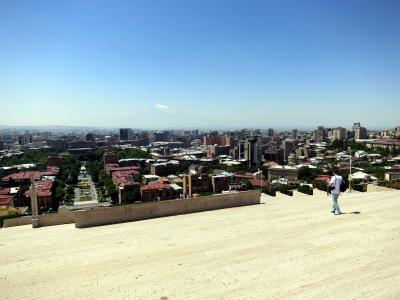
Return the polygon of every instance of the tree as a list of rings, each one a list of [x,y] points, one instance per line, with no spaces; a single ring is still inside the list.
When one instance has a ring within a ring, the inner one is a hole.
[[[311,173],[311,169],[305,166],[299,168],[298,173],[298,179],[301,180],[307,181],[307,182],[313,179],[312,177],[311,179],[312,174]]]
[[[68,185],[66,189],[65,195],[65,199],[64,201],[66,205],[70,205],[73,204],[74,200],[74,186],[72,185]]]
[[[100,177],[102,182],[104,183],[104,187],[106,192],[106,196],[111,198],[114,202],[117,200],[118,196],[118,191],[114,183],[105,170],[101,170],[99,174]]]
[[[249,180],[247,179],[241,179],[240,182],[241,183],[246,186],[246,189],[252,189],[252,186]]]
[[[311,187],[308,185],[300,185],[297,190],[302,193],[308,194],[309,195],[313,195],[313,191],[312,187]]]
[[[60,167],[60,171],[59,178],[63,181],[68,184],[76,184],[77,182],[78,177],[78,173],[80,169],[81,164],[80,163],[75,157],[71,156],[64,156],[61,163]]]
[[[1,163],[0,161],[0,167],[3,166],[7,166],[19,164],[30,163],[41,163],[43,164],[47,162],[47,160],[48,156],[57,154],[56,150],[52,148],[45,148],[43,149],[26,149],[22,155],[17,157],[18,156],[13,156],[9,158],[4,159]]]
[[[134,203],[136,201],[140,201],[141,199],[140,191],[139,187],[136,188],[124,191],[123,196],[122,200],[120,201],[124,204]]]
[[[65,186],[64,182],[63,182],[59,179],[58,178],[55,182],[55,199],[57,202],[61,202],[64,200],[65,194],[65,190],[64,192]]]
[[[319,168],[311,168],[304,166],[305,167],[301,167],[298,172],[298,179],[301,180],[311,183],[314,179],[317,176],[323,173],[323,171]]]
[[[101,171],[103,167],[101,162],[97,161],[91,162],[90,161],[86,163],[86,168],[88,172],[91,176],[94,183],[98,183],[99,181],[100,171]]]

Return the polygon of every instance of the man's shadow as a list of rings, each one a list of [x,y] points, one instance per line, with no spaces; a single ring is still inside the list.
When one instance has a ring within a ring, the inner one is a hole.
[[[351,212],[342,212],[342,214],[361,214],[361,212],[359,211],[355,211]]]

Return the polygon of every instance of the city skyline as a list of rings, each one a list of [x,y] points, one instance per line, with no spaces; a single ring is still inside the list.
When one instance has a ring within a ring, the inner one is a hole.
[[[0,124],[4,126],[63,126],[67,125],[115,128],[123,127],[156,129],[195,128],[206,129],[269,128],[313,128],[318,125],[351,127],[354,122],[360,122],[369,128],[385,129],[397,126],[400,89],[400,4],[396,1],[336,1],[332,3],[322,3],[318,1],[289,1],[285,3],[272,1],[205,1],[198,3],[179,1],[164,2],[108,1],[85,2],[73,1],[58,3],[50,1],[3,1],[0,6]]]
[[[322,126],[326,129],[330,129],[343,128],[351,131],[354,123],[347,125],[340,126],[342,125],[327,126],[319,124],[315,124],[314,126],[304,127],[292,127],[288,126],[284,127],[271,126],[251,127],[247,126],[243,127],[189,127],[155,127],[151,128],[141,127],[131,127],[127,126],[123,127],[84,126],[62,125],[24,125],[20,126],[10,125],[0,125],[0,130],[22,130],[36,132],[43,132],[47,131],[54,132],[60,131],[81,132],[92,132],[97,131],[102,132],[113,131],[117,131],[122,128],[132,129],[134,131],[171,131],[194,130],[199,130],[202,132],[207,132],[216,131],[220,132],[237,131],[246,129],[251,131],[256,130],[260,130],[264,133],[271,129],[281,132],[289,132],[293,130],[298,130],[308,132],[317,129],[317,127]],[[391,131],[400,126],[396,125],[385,127],[371,127],[366,124],[362,124],[363,126],[367,126],[370,131]]]

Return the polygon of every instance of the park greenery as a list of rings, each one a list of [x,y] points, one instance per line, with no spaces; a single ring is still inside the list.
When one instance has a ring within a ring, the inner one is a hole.
[[[131,189],[124,192],[121,200],[121,204],[128,204],[136,202],[141,200],[141,196],[139,187],[133,189]]]
[[[283,185],[279,186],[276,190],[283,194],[290,196],[293,196],[293,190],[288,186]]]
[[[105,170],[101,170],[99,173],[99,175],[101,182],[99,182],[99,186],[100,186],[104,187],[106,194],[105,192],[106,197],[109,197],[115,203],[117,202],[118,198],[118,192],[116,187],[114,183],[110,177]]]
[[[311,183],[314,179],[315,177],[319,175],[324,174],[324,172],[322,169],[318,168],[310,168],[306,166],[299,168],[298,173],[298,178],[299,180],[304,182]]]
[[[57,152],[56,150],[52,148],[45,148],[41,149],[30,149],[24,150],[24,152],[20,155],[15,155],[4,159],[0,163],[0,167],[12,166],[15,165],[32,163],[41,164],[45,164],[47,161],[48,156],[54,155],[58,153]]]
[[[18,211],[16,208],[7,206],[0,206],[0,227],[2,227],[3,223],[4,220],[17,217],[19,216]]]
[[[113,151],[116,155],[118,160],[122,159],[139,158],[151,159],[152,158],[151,154],[145,151],[139,149],[133,148],[128,148],[122,149],[116,148],[118,149],[113,149]]]
[[[78,180],[78,175],[81,165],[80,161],[75,157],[70,155],[66,155],[62,157],[60,168],[60,172],[55,182],[55,194],[56,206],[59,203],[63,203],[67,205],[73,204],[74,194],[74,188]]]
[[[273,196],[275,197],[276,195],[276,190],[272,188],[271,188],[266,187],[262,189],[262,192],[268,195]]]
[[[313,188],[308,185],[300,185],[297,189],[297,191],[305,194],[312,195],[313,195]]]

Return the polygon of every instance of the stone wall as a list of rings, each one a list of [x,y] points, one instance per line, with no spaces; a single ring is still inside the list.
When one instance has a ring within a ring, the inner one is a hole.
[[[75,222],[74,213],[75,212],[64,212],[62,213],[55,213],[39,215],[39,227],[51,226],[56,225],[67,224],[74,223]]]
[[[75,222],[74,213],[75,212],[65,212],[61,213],[56,213],[39,215],[39,227],[51,226],[56,225],[73,223]],[[25,225],[31,225],[32,223],[32,217],[30,216],[22,216],[24,217],[20,217],[9,219],[4,220],[3,225],[3,227],[9,227]]]
[[[9,227],[25,225],[30,225],[32,224],[32,220],[31,216],[24,216],[20,217],[9,219],[4,220],[3,225],[3,227]]]
[[[191,213],[219,209],[247,205],[260,204],[260,190],[254,190],[235,193],[225,194],[186,199],[172,200],[157,202],[144,203],[112,207],[98,208],[90,210],[78,211],[75,212],[75,227],[80,228],[117,223],[131,221],[160,217]]]

